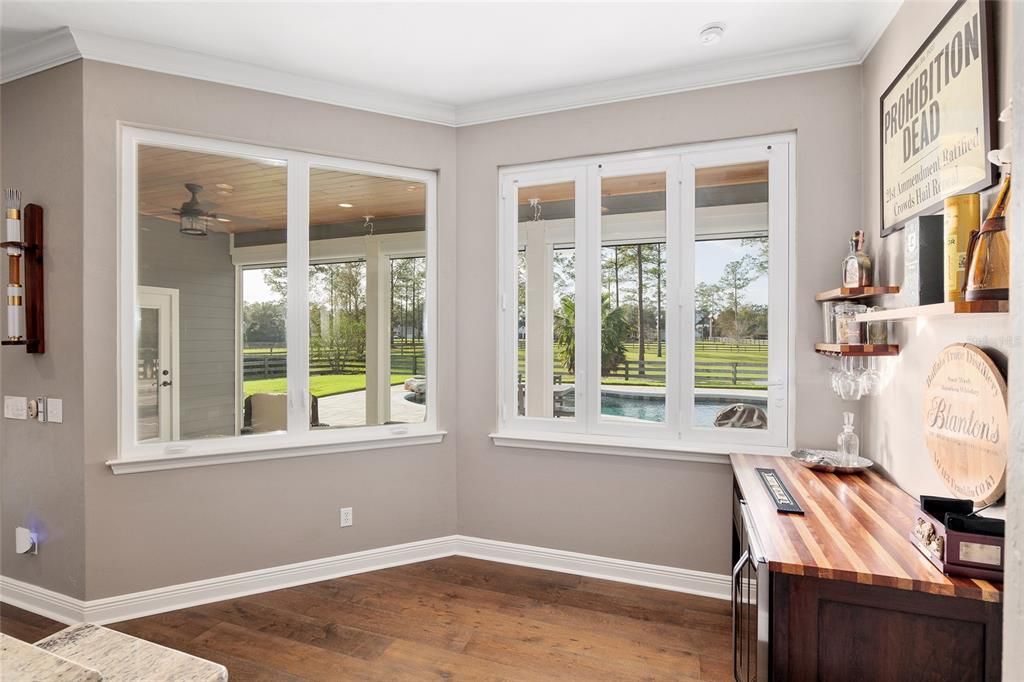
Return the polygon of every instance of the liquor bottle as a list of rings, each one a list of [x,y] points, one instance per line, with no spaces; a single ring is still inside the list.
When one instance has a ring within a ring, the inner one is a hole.
[[[859,438],[854,431],[854,414],[851,412],[843,412],[844,422],[843,431],[837,436],[838,458],[838,462],[839,466],[849,467],[856,466],[859,460]]]
[[[954,302],[963,300],[963,289],[967,265],[967,250],[971,234],[980,228],[980,194],[975,193],[947,197],[944,202],[944,214],[943,218],[945,235],[944,246],[944,263],[943,272],[945,285],[945,302]]]
[[[852,288],[872,286],[872,269],[871,260],[864,251],[864,232],[858,229],[850,239],[850,252],[842,261],[842,282],[844,287]]]

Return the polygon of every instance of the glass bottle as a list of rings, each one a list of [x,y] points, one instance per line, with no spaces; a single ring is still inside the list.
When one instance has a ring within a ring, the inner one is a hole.
[[[871,260],[864,251],[864,234],[863,230],[857,230],[850,239],[850,252],[842,261],[842,281],[844,287],[852,288],[872,286],[872,269]]]
[[[843,412],[844,421],[843,430],[837,437],[838,453],[838,465],[846,467],[855,466],[859,460],[859,438],[854,431],[854,414],[851,412]]]

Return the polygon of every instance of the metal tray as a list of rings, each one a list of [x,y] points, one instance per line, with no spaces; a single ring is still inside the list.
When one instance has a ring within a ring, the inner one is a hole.
[[[790,455],[804,466],[810,469],[829,473],[846,474],[860,473],[871,467],[874,463],[869,459],[860,456],[854,466],[840,466],[835,462],[838,455],[837,451],[797,449]]]

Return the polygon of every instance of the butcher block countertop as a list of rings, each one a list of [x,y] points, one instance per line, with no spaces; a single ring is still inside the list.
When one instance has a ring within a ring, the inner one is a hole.
[[[730,458],[737,483],[751,513],[753,523],[771,571],[994,602],[1002,602],[1002,584],[988,581],[946,576],[930,563],[910,542],[908,535],[918,514],[918,501],[871,469],[860,475],[838,475],[811,471],[789,457],[733,454]],[[779,513],[754,469],[759,467],[775,469],[805,513],[801,515]]]

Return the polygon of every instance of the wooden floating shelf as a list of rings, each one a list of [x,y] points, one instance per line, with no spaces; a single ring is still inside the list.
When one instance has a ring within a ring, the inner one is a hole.
[[[901,291],[899,286],[874,286],[870,287],[842,287],[819,293],[814,297],[817,302],[860,299],[889,294],[897,294]]]
[[[848,356],[857,356],[861,357],[870,356],[894,356],[899,354],[899,346],[894,344],[886,344],[882,345],[878,344],[833,344],[817,343],[815,346],[815,351],[820,354],[837,357]]]
[[[1004,301],[984,300],[986,301],[968,301],[946,302],[921,306],[900,308],[857,314],[855,319],[859,322],[901,320],[928,317],[986,314],[1005,314],[1009,312],[1009,301]]]

